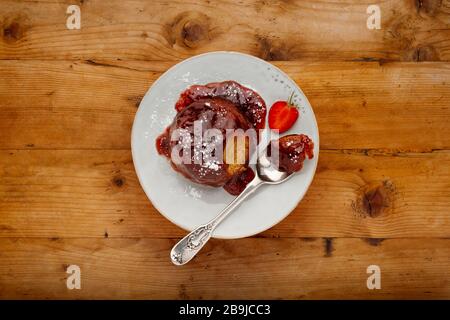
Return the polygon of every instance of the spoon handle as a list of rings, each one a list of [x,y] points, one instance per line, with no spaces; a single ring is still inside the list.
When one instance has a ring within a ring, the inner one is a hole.
[[[211,237],[213,232],[218,225],[245,199],[256,190],[259,186],[263,184],[263,181],[256,176],[246,187],[242,193],[238,196],[213,219],[207,223],[196,228],[177,243],[172,249],[170,255],[172,262],[176,265],[183,265],[190,261],[202,248]]]

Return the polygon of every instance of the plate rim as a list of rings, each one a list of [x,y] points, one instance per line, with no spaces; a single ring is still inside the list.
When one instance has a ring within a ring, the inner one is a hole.
[[[269,226],[263,230],[252,232],[243,236],[217,236],[213,234],[211,238],[222,239],[238,239],[250,237],[271,229],[290,215],[303,199],[310,187],[315,177],[319,160],[320,148],[320,134],[318,125],[314,110],[306,95],[296,82],[291,77],[278,67],[271,63],[258,57],[245,53],[234,51],[212,51],[192,56],[176,63],[161,74],[151,85],[147,90],[140,103],[138,109],[135,114],[133,121],[130,140],[131,152],[134,170],[138,178],[139,183],[146,196],[150,202],[159,213],[159,214],[178,227],[188,232],[193,231],[177,223],[164,213],[152,199],[144,186],[141,176],[136,166],[136,157],[134,149],[135,149],[133,141],[135,141],[136,129],[136,120],[143,109],[141,106],[145,99],[164,75],[181,65],[202,57],[210,55],[228,54],[235,55],[257,60],[274,68],[278,72],[290,80],[291,80],[295,87],[305,98],[312,112],[312,115],[317,133],[317,140],[313,143],[317,144],[317,155],[315,155],[317,161],[315,163],[312,176],[310,180],[307,184],[304,192],[294,206],[288,210],[286,214],[282,216]]]

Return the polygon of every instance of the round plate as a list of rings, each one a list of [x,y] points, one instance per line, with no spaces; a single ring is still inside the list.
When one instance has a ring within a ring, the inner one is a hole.
[[[283,72],[276,67],[262,60],[252,56],[233,52],[212,52],[187,59],[169,69],[153,84],[142,100],[134,120],[131,143],[133,160],[139,180],[145,192],[156,209],[169,220],[180,227],[190,231],[199,225],[207,222],[217,215],[234,198],[223,189],[204,186],[193,183],[174,171],[166,158],[156,153],[155,140],[172,121],[176,113],[174,106],[181,92],[191,85],[229,80],[233,80],[258,92],[266,102],[268,110],[276,100],[286,100],[294,90],[295,103],[299,106],[300,116],[293,128],[282,134],[303,133],[311,137],[314,142],[314,158],[305,162],[302,170],[286,182],[279,185],[263,185],[255,194],[251,196],[215,230],[214,238],[238,238],[247,237],[265,231],[279,222],[292,211],[303,197],[313,179],[318,161],[319,147],[319,137],[317,123],[312,109],[306,97],[297,85]]]

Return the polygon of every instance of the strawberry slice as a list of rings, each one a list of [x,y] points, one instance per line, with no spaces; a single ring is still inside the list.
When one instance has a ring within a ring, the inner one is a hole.
[[[293,91],[288,101],[278,101],[273,104],[269,112],[268,121],[270,129],[278,129],[280,134],[290,129],[294,124],[298,118],[299,114],[297,106],[292,103],[292,100],[294,92]]]

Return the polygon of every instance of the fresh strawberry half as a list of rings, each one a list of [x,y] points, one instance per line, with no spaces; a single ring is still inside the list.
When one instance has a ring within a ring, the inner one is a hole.
[[[269,127],[272,129],[278,129],[280,133],[284,132],[290,129],[299,117],[298,107],[292,103],[293,93],[292,93],[288,101],[278,101],[274,103],[270,109],[268,119]]]

